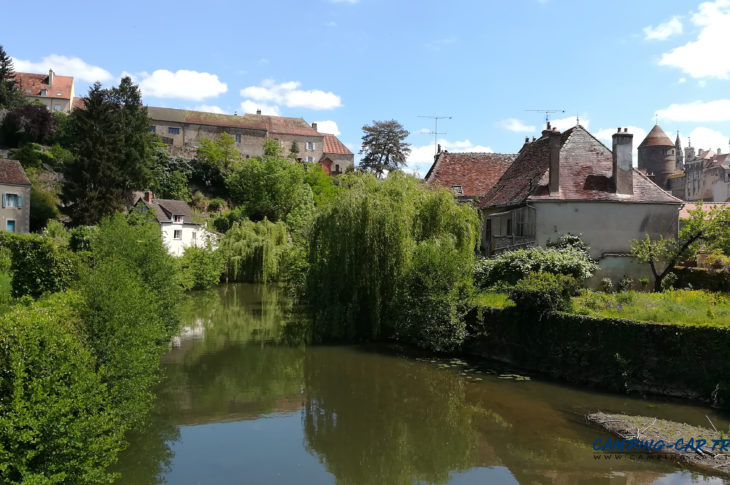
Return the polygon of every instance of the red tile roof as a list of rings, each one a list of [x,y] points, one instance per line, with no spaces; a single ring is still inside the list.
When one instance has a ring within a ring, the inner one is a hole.
[[[4,159],[0,159],[0,184],[26,185],[30,185],[30,182],[26,175],[22,166],[19,161]]]
[[[686,203],[680,211],[679,216],[680,219],[689,219],[690,217],[689,211],[692,210],[697,209],[699,203]],[[702,210],[706,213],[716,207],[724,208],[725,207],[730,207],[730,203],[724,202],[703,202],[702,205]]]
[[[294,118],[252,114],[244,114],[243,119],[254,121],[265,125],[269,134],[284,134],[322,137],[323,135],[312,128],[306,121],[301,118]]]
[[[462,191],[461,195],[465,197],[476,197],[483,196],[489,191],[505,172],[517,156],[513,154],[483,153],[452,153],[445,151],[439,153],[424,179],[428,182],[436,184],[450,189],[454,186],[461,186]]]
[[[329,134],[323,134],[324,138],[324,146],[323,153],[337,154],[348,155],[352,155],[352,153],[335,135]]]
[[[49,78],[48,74],[21,73],[15,72],[15,80],[24,95],[41,97],[41,90],[45,89],[47,91],[44,97],[60,99],[72,99],[73,77],[54,75],[52,86],[48,84]]]
[[[638,147],[657,146],[661,146],[674,147],[675,145],[657,123],[652,129]]]
[[[84,109],[86,108],[85,101],[86,98],[78,97],[74,97],[72,101],[72,104],[71,109]]]
[[[515,160],[481,202],[480,207],[507,207],[521,204],[533,200],[612,201],[617,202],[666,203],[681,203],[682,201],[663,190],[646,176],[634,168],[633,173],[633,195],[615,194],[612,176],[613,164],[611,151],[582,127],[578,124],[560,135],[560,193],[552,196],[548,189],[550,156],[549,138],[544,136],[534,142],[525,144]]]

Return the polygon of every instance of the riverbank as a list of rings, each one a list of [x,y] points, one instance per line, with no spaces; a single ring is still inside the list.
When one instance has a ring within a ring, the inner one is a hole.
[[[607,453],[620,452],[620,448],[627,449],[632,446],[634,452],[656,453],[676,457],[678,462],[688,464],[703,470],[710,470],[730,476],[730,450],[730,440],[727,434],[718,431],[677,422],[642,416],[630,416],[618,414],[607,414],[599,412],[585,416],[588,421],[597,425],[627,442],[623,443],[619,440],[597,440],[593,446],[594,451]],[[643,444],[645,449],[635,450]]]
[[[684,326],[642,323],[628,320],[559,313],[546,314],[542,319],[514,308],[500,309],[479,308],[472,311],[467,318],[468,337],[463,346],[464,353],[487,358],[565,382],[623,393],[675,397],[698,401],[716,407],[728,407],[730,403],[730,362],[726,357],[730,344],[730,329],[706,326]]]

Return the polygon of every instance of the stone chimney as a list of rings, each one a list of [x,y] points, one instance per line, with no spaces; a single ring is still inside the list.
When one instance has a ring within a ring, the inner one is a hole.
[[[633,134],[628,133],[625,127],[622,132],[620,127],[617,132],[612,135],[612,150],[613,164],[612,177],[614,181],[616,194],[622,194],[633,195],[633,173],[632,152]]]
[[[154,193],[151,191],[146,191],[144,194],[144,199],[147,203],[151,203],[154,197]]]
[[[55,74],[52,69],[49,69],[48,82],[49,86],[52,87]]]
[[[316,122],[312,122],[311,125],[314,131],[318,131],[318,127]]]
[[[261,115],[261,110],[259,109],[257,109],[256,112],[257,115]]]
[[[548,128],[542,132],[543,137],[547,137],[549,140],[550,155],[549,176],[549,191],[550,195],[558,195],[560,191],[560,161],[561,139],[561,132],[555,128],[550,129],[550,125],[548,122]]]

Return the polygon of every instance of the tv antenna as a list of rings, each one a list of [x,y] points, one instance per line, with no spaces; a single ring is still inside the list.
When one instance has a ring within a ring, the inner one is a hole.
[[[434,143],[435,153],[438,154],[438,135],[444,135],[448,133],[444,132],[438,132],[438,119],[452,119],[452,116],[442,116],[434,115],[436,116],[426,115],[420,115],[417,117],[425,118],[429,118],[434,120],[435,126],[434,130],[431,132],[425,134],[434,135]]]
[[[538,112],[545,113],[545,118],[546,124],[549,123],[549,115],[553,113],[565,113],[564,109],[533,109],[525,110],[525,111],[534,112]]]

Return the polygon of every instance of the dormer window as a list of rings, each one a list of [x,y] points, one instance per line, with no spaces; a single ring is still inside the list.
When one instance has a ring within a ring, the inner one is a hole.
[[[183,216],[181,215],[174,215],[173,218],[174,222],[177,223],[183,223]]]
[[[461,185],[454,185],[453,184],[452,189],[455,195],[463,195],[463,190]]]
[[[42,89],[40,92],[41,97],[42,96],[46,96],[47,95],[47,91],[46,89]]]

